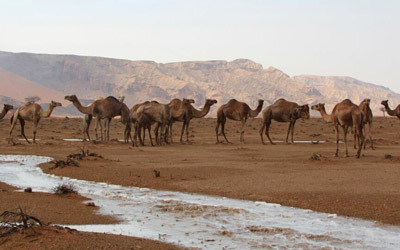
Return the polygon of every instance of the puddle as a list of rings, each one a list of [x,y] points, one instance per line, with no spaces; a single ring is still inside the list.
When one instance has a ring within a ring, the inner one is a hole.
[[[0,181],[21,188],[32,187],[33,191],[51,192],[52,188],[61,183],[70,183],[74,185],[80,194],[93,200],[100,208],[99,213],[109,215],[113,215],[122,220],[122,223],[113,225],[68,225],[69,227],[84,231],[118,234],[153,239],[188,247],[194,247],[206,249],[213,249],[284,248],[319,248],[372,249],[400,249],[400,227],[387,226],[368,221],[282,206],[275,204],[177,192],[152,190],[146,188],[126,187],[73,179],[45,174],[35,165],[52,160],[51,158],[38,156],[0,155]]]
[[[326,143],[326,141],[322,140],[315,140],[309,141],[311,140],[300,140],[298,141],[294,141],[294,143],[302,143],[309,144],[307,143],[315,144]],[[285,141],[279,140],[277,141],[272,141],[275,143],[285,143]]]

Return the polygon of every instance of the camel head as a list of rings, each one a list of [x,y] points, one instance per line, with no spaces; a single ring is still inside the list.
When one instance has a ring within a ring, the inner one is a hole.
[[[388,107],[388,100],[383,100],[381,103],[382,105],[386,107],[387,105]]]
[[[78,101],[78,99],[76,95],[73,95],[69,96],[65,96],[64,99],[72,102],[77,101]]]
[[[304,119],[309,119],[310,117],[309,107],[308,104],[304,104],[306,105],[302,105],[295,108],[294,113],[296,116],[296,117]]]
[[[62,104],[58,102],[52,101],[51,100],[50,105],[51,107],[55,107],[62,106]]]
[[[325,104],[323,103],[318,103],[318,104],[311,106],[311,109],[316,111],[320,111],[325,109]]]
[[[118,99],[119,102],[123,103],[125,99],[125,96],[119,96]]]
[[[4,110],[9,111],[7,110],[12,110],[13,108],[13,106],[8,104],[4,104]]]
[[[183,98],[183,103],[186,104],[191,104],[195,103],[194,99],[189,99]]]
[[[217,103],[217,100],[213,99],[206,99],[206,105],[207,105],[211,106]]]
[[[370,101],[372,101],[368,98],[367,98],[362,101],[362,102],[368,105],[370,105]]]

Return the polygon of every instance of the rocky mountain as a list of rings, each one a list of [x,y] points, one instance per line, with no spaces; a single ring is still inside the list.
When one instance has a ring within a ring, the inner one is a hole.
[[[15,75],[40,86],[47,90],[54,91],[58,94],[51,94],[51,98],[55,98],[59,101],[60,96],[67,94],[76,94],[79,98],[94,99],[100,96],[117,95],[125,95],[128,106],[147,100],[156,100],[165,103],[174,98],[194,98],[197,106],[201,106],[206,98],[213,98],[218,100],[218,106],[233,98],[247,102],[250,106],[255,107],[258,99],[264,99],[267,103],[272,103],[277,99],[282,97],[296,102],[313,104],[319,102],[326,102],[328,111],[336,103],[348,97],[358,104],[363,98],[371,98],[374,113],[379,115],[380,100],[389,99],[392,106],[397,105],[400,99],[400,95],[386,88],[376,85],[362,82],[349,77],[333,77],[311,76],[304,75],[291,77],[278,69],[271,67],[264,69],[262,65],[246,59],[239,59],[232,61],[198,61],[167,63],[158,63],[151,61],[135,61],[68,55],[55,55],[0,52],[0,72]],[[19,89],[23,96],[31,95],[30,91]],[[10,96],[8,86],[6,95],[4,90],[0,88],[1,95]],[[48,93],[43,93],[42,99],[50,97]],[[216,108],[212,108],[211,116],[216,113]],[[2,79],[0,74],[1,85],[8,80]]]

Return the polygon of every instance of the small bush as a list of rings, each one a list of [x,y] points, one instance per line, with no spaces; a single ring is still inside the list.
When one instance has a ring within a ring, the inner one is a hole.
[[[74,194],[78,194],[78,193],[75,189],[75,187],[71,184],[61,184],[52,189],[55,194],[56,194],[60,195],[73,193]]]

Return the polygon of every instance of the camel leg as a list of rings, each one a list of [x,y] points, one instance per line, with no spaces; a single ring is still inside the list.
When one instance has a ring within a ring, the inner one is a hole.
[[[292,128],[293,123],[291,120],[288,128],[287,135],[285,141],[286,144],[288,144],[288,140],[289,134]]]
[[[36,143],[36,138],[37,128],[39,120],[38,120],[34,118],[33,125],[33,143]]]
[[[296,120],[294,120],[292,124],[291,133],[291,141],[293,145],[294,143],[294,138],[293,140],[294,135],[294,131]]]
[[[353,131],[354,143],[353,142],[354,146],[354,149],[357,149],[356,143],[357,139],[359,141],[360,138],[359,137],[357,134],[357,130],[354,125],[354,128],[351,130]]]
[[[266,126],[265,133],[267,137],[272,145],[276,145],[275,144],[271,139],[269,135],[269,130],[271,123],[271,121],[267,121],[266,124]]]
[[[141,145],[141,146],[145,146],[143,137],[141,136],[142,126],[143,125],[140,125],[138,131],[139,140]]]
[[[346,151],[346,157],[349,157],[348,150],[347,142],[347,138],[348,126],[342,126],[343,131],[344,135],[342,136],[344,136],[344,140]]]
[[[148,128],[148,132],[150,141],[151,142],[151,146],[154,146],[152,139],[151,130],[151,125],[150,125],[146,128]],[[144,131],[145,133],[145,130]]]
[[[363,124],[362,124],[358,126],[357,129],[359,131],[359,135],[360,141],[359,139],[359,143],[358,147],[359,146],[356,156],[356,158],[359,158],[361,154],[361,151],[363,147],[363,145],[365,142],[363,131]]]
[[[186,121],[187,120],[183,121],[182,129],[181,130],[180,143],[183,144],[183,136],[185,129],[186,125]]]
[[[244,130],[246,122],[247,119],[245,118],[243,119],[242,120],[242,124],[240,132],[240,141],[243,145],[244,143]]]
[[[20,121],[21,129],[21,134],[25,139],[28,143],[30,143],[26,136],[24,131],[25,121],[22,119],[18,120]]]
[[[8,143],[12,143],[14,146],[15,144],[12,138],[12,132],[16,124],[16,122],[18,118],[18,109],[13,115],[12,122],[11,120],[11,125],[9,133],[9,139]],[[22,124],[21,126],[21,132],[22,130]],[[27,139],[26,140],[29,142]]]
[[[337,147],[336,150],[335,157],[338,157],[339,149],[339,131],[338,124],[334,124],[334,126],[336,133],[336,143]]]
[[[265,145],[266,143],[264,141],[263,137],[263,133],[266,127],[265,124],[264,120],[262,124],[262,125],[259,131],[260,136],[262,144]]]
[[[112,118],[110,118],[106,120],[107,124],[107,129],[106,127],[107,131],[107,136],[106,141],[109,141],[110,125],[112,120]]]
[[[217,124],[215,129],[217,142],[216,141],[217,144],[220,143],[218,136],[219,136],[218,132],[219,130],[220,122],[217,117]]]
[[[103,124],[101,123],[99,118],[96,118],[95,130],[96,132],[96,140],[98,139],[97,126],[100,126],[100,138],[102,142],[103,140]]]
[[[173,122],[171,121],[169,125],[169,129],[170,141],[172,144],[172,130]]]
[[[92,119],[92,115],[85,115],[84,118],[84,142],[86,139],[86,135],[89,141],[91,140],[90,137],[89,132],[90,124]],[[96,134],[97,132],[97,126],[95,128],[96,130]],[[96,140],[97,138],[97,133],[96,135]]]
[[[189,128],[190,120],[188,120],[186,124],[186,142],[189,142]]]
[[[233,143],[229,142],[226,136],[225,131],[225,127],[226,119],[225,116],[221,122],[221,131],[227,143],[231,144]]]
[[[368,133],[370,140],[371,145],[371,149],[374,150],[375,149],[373,145],[372,132],[371,128],[372,126],[371,122],[368,126]]]

